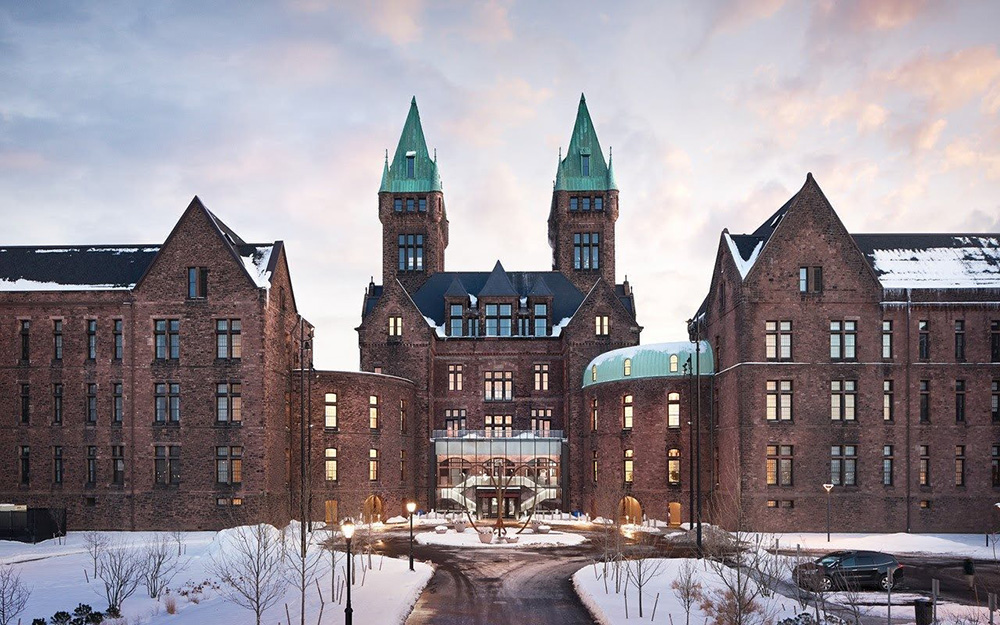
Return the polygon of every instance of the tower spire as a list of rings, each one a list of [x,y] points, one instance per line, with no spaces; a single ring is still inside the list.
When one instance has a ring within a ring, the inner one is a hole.
[[[560,159],[556,179],[556,190],[575,191],[588,191],[607,190],[614,187],[609,186],[608,167],[602,152],[585,99],[585,95],[581,93],[577,114],[566,157]]]
[[[441,190],[441,183],[435,160],[431,160],[424,135],[415,96],[411,100],[409,111],[396,149],[391,162],[388,166],[388,174],[383,176],[383,183],[379,192],[424,192]]]

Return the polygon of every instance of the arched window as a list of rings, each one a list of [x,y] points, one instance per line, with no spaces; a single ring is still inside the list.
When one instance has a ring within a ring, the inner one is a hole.
[[[678,371],[678,357],[676,354],[672,354],[669,359],[669,372],[674,373]]]
[[[632,372],[632,361],[629,357],[624,360],[624,376],[630,376]]]
[[[668,483],[672,486],[680,485],[681,479],[681,451],[677,448],[670,448],[668,451],[668,458],[667,469]]]
[[[668,394],[668,428],[680,428],[680,395],[676,392],[672,392]]]
[[[591,372],[592,382],[596,382],[597,380],[597,366],[593,365],[591,369]]]

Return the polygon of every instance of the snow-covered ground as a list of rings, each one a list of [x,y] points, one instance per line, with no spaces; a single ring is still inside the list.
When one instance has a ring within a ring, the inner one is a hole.
[[[787,533],[778,535],[765,535],[770,540],[778,539],[781,549],[794,549],[797,544],[804,550],[815,551],[832,551],[846,549],[866,549],[887,552],[895,555],[908,554],[933,554],[991,560],[995,558],[1000,560],[1000,545],[994,545],[994,536],[990,537],[989,546],[986,545],[986,534],[909,534],[905,533],[885,534],[870,534],[832,533],[830,543],[826,542],[826,533]]]
[[[150,599],[142,583],[131,597],[123,602],[122,611],[129,625],[201,625],[254,623],[253,613],[225,600],[218,589],[219,580],[211,571],[212,556],[219,554],[232,530],[221,532],[189,532],[183,534],[183,554],[180,558],[183,568],[168,585],[176,603],[176,614],[167,614],[166,599]],[[24,624],[35,618],[49,618],[58,610],[72,611],[80,602],[102,611],[107,607],[101,582],[93,579],[93,561],[88,553],[82,532],[70,532],[61,545],[52,540],[34,545],[0,541],[0,565],[12,565],[32,592],[26,609],[20,616]],[[355,554],[357,577],[351,592],[355,623],[403,623],[434,571],[430,565],[418,562],[413,573],[408,571],[408,560],[372,556],[370,568],[362,567],[362,556]],[[315,545],[309,550],[317,562],[316,579],[307,591],[306,622],[316,623],[321,608],[320,591],[324,601],[322,625],[336,625],[344,622],[343,586],[345,554],[338,552],[336,582],[340,589],[340,602],[332,602],[331,555]],[[299,621],[299,589],[289,581],[284,596],[265,612],[262,621],[269,624],[287,623],[285,604],[293,622]],[[166,533],[142,532],[101,532],[112,541],[126,541],[140,547],[165,538],[172,541],[173,537]],[[298,534],[292,525],[293,543],[298,545]],[[326,532],[313,532],[320,541]],[[176,543],[172,542],[172,553],[176,555]],[[354,548],[359,543],[356,534]]]
[[[494,548],[543,547],[554,547],[576,545],[586,541],[582,535],[554,530],[546,534],[535,533],[529,528],[520,534],[516,534],[516,529],[508,532],[508,536],[517,536],[519,540],[515,543],[482,543],[477,532],[471,528],[466,528],[463,533],[456,533],[454,529],[448,529],[446,534],[439,534],[435,532],[423,532],[415,535],[415,541],[421,544],[457,547]]]

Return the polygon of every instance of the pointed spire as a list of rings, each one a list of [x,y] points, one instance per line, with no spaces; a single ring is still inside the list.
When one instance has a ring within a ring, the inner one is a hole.
[[[543,276],[539,276],[537,280],[536,280],[528,294],[529,297],[550,297],[554,295],[552,291],[548,286]]]
[[[385,153],[385,158],[383,170],[382,178],[380,186],[380,192],[388,191],[389,181],[389,170],[388,151],[386,148]]]
[[[613,160],[612,149],[609,145],[608,171],[607,176],[607,188],[610,190],[618,190],[618,188],[613,169]]]
[[[436,163],[436,155],[433,161],[429,154],[420,119],[415,97],[411,101],[407,117],[395,152],[386,174],[384,169],[383,182],[379,192],[421,192],[441,190],[441,183]]]
[[[464,286],[456,276],[443,296],[447,298],[452,297],[458,298],[468,297],[468,292]]]
[[[483,287],[479,292],[478,297],[487,297],[492,296],[509,297],[518,295],[500,261],[498,260]]]
[[[581,94],[576,120],[565,160],[560,157],[555,190],[578,191],[588,191],[605,190],[609,188],[608,167],[603,155],[586,102],[584,94]]]

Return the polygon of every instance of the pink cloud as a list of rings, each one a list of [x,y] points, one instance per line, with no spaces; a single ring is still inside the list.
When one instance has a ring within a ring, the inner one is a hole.
[[[941,56],[932,56],[926,53],[879,77],[887,83],[898,86],[927,100],[933,111],[942,112],[957,108],[990,89],[1000,77],[1000,62],[994,46],[979,46],[961,50]]]
[[[736,30],[756,21],[770,18],[786,5],[786,0],[727,0],[718,7],[710,32],[719,33]]]
[[[898,29],[912,21],[932,4],[927,0],[863,0],[834,2],[834,0],[826,0],[816,7],[821,20],[829,23],[845,25],[855,31],[884,31]]]

